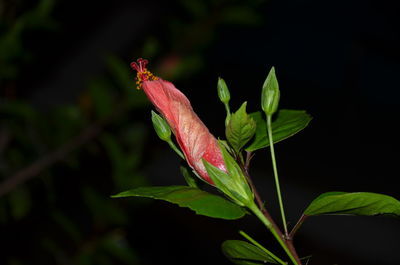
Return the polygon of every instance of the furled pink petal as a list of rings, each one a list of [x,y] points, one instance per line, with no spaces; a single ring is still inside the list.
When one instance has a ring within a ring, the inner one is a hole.
[[[149,76],[149,73],[145,67],[146,61],[139,59],[138,64],[134,63],[132,65],[138,72],[138,79],[139,83],[150,100],[157,109],[167,121],[175,135],[178,143],[185,156],[188,163],[198,174],[202,178],[209,183],[213,184],[203,164],[202,159],[204,159],[211,164],[224,171],[226,170],[222,154],[216,139],[209,131],[193,110],[189,101],[183,93],[182,93],[171,83],[153,76]]]

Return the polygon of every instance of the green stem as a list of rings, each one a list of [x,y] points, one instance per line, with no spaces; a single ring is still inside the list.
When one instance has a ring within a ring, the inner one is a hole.
[[[283,204],[280,187],[278,174],[275,155],[273,140],[272,133],[272,126],[271,115],[267,115],[267,128],[270,146],[271,157],[273,166],[273,170],[274,174],[276,187],[281,215],[285,234],[285,236],[288,236],[288,232],[285,214]]]
[[[260,244],[244,232],[243,231],[239,231],[240,234],[244,237],[250,242],[262,250],[270,256],[276,261],[283,265],[287,265],[287,263],[282,260],[271,252],[265,248]]]
[[[168,141],[167,139],[167,142],[172,149],[184,160],[186,160],[183,154],[172,141],[170,138]]]
[[[249,208],[260,220],[269,230],[277,240],[286,253],[289,257],[293,264],[297,265],[301,265],[301,264],[296,258],[285,242],[284,240],[275,229],[272,224],[264,215],[258,207],[255,204],[249,207]]]
[[[228,125],[230,118],[231,114],[229,105],[228,103],[224,103],[227,115],[226,116],[225,122],[225,126],[229,126]]]

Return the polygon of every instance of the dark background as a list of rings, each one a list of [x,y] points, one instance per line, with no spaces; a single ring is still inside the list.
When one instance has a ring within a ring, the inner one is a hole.
[[[399,7],[392,1],[153,1],[36,1],[11,0],[0,2],[0,69],[1,73],[0,146],[0,187],[8,186],[7,193],[0,196],[0,264],[229,264],[220,251],[220,244],[227,239],[240,239],[237,230],[244,230],[272,250],[280,251],[267,231],[250,216],[237,221],[226,221],[197,216],[190,211],[163,202],[143,200],[110,200],[109,195],[137,186],[183,184],[177,156],[152,131],[150,119],[150,106],[143,97],[143,92],[135,90],[134,72],[129,70],[129,63],[139,57],[151,59],[149,67],[155,74],[172,81],[190,99],[195,110],[214,135],[224,137],[224,109],[217,96],[216,85],[219,76],[224,78],[232,93],[231,109],[236,110],[243,101],[248,101],[248,112],[259,110],[261,86],[271,66],[275,66],[281,90],[281,108],[306,109],[314,118],[309,127],[296,136],[276,145],[278,163],[289,226],[293,225],[307,204],[320,193],[328,191],[366,191],[384,193],[399,198],[397,136],[400,60]],[[400,265],[400,220],[381,217],[322,216],[309,219],[298,233],[295,243],[301,256],[314,255],[308,264]],[[257,152],[251,172],[268,207],[278,222],[279,215],[268,151]],[[23,179],[7,185],[6,180],[19,178]]]

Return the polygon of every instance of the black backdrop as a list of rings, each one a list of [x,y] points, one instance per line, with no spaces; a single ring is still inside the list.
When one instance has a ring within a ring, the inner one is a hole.
[[[309,201],[323,191],[362,191],[381,192],[400,198],[398,186],[398,161],[397,136],[400,61],[399,56],[400,38],[398,8],[392,1],[271,1],[261,4],[258,11],[264,20],[259,25],[252,27],[230,25],[218,27],[214,33],[211,44],[203,50],[204,68],[189,79],[180,80],[175,83],[190,99],[197,113],[216,136],[223,136],[224,110],[216,95],[217,76],[224,77],[231,91],[233,109],[237,108],[247,99],[249,112],[258,110],[261,86],[271,66],[275,65],[281,89],[281,108],[307,109],[314,118],[309,127],[297,136],[276,146],[281,181],[289,221],[293,224]],[[56,10],[56,17],[62,26],[59,33],[30,36],[31,47],[43,56],[24,69],[24,77],[18,84],[26,87],[21,94],[39,106],[48,107],[74,100],[86,76],[103,72],[100,56],[109,52],[116,53],[126,60],[126,65],[141,54],[132,54],[132,50],[139,45],[141,39],[149,33],[167,38],[160,29],[163,23],[175,16],[185,16],[179,4],[172,1],[116,1],[111,3],[63,1]],[[249,217],[236,222],[211,220],[162,202],[156,202],[137,214],[138,225],[129,229],[134,245],[150,264],[228,264],[218,249],[223,239],[238,238],[237,229],[243,229],[268,246],[272,239],[255,220]],[[383,218],[337,217],[317,217],[305,223],[295,242],[303,255],[314,254],[311,264],[400,264],[398,252],[400,231],[398,220]],[[151,164],[145,165],[154,185],[179,184],[178,159],[152,134],[154,141],[149,142],[147,155]],[[252,172],[263,196],[272,209],[273,214],[278,218],[271,171],[267,152],[260,152],[254,160]]]

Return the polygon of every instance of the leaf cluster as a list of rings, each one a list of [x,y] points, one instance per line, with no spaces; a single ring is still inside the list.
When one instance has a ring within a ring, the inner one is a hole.
[[[109,71],[101,76],[92,77],[76,102],[44,111],[35,108],[28,102],[0,98],[0,178],[2,182],[44,158],[59,156],[58,151],[78,139],[85,138],[87,133],[99,129],[98,134],[60,157],[57,162],[39,170],[33,178],[0,199],[0,224],[11,229],[4,229],[2,235],[4,246],[1,261],[11,264],[36,264],[38,259],[41,264],[65,263],[70,264],[143,264],[127,239],[127,229],[115,229],[115,227],[135,227],[135,216],[127,213],[138,209],[145,202],[136,200],[122,202],[105,198],[110,193],[132,187],[147,185],[147,179],[141,168],[144,163],[142,156],[148,133],[146,124],[140,122],[137,113],[149,103],[142,93],[135,93],[133,76],[126,62],[110,55],[105,61]],[[150,30],[134,53],[149,58],[158,58],[160,63],[157,71],[167,78],[177,79],[189,77],[204,66],[203,49],[212,42],[215,27],[221,24],[252,25],[261,19],[257,8],[259,1],[227,1],[196,0],[192,1],[178,1],[187,14],[171,17],[160,30],[168,37],[156,36]],[[44,30],[58,30],[65,27],[53,19],[64,11],[57,6],[59,1],[50,0],[26,1],[13,0],[0,2],[0,85],[6,95],[11,87],[11,96],[25,93],[24,89],[15,85],[15,80],[21,77],[27,63],[37,66],[35,60],[42,54],[36,54],[30,49],[31,43],[26,37],[34,36]],[[198,185],[198,178],[189,169],[186,175]],[[172,67],[162,67],[172,61],[177,63]],[[14,238],[23,233],[23,242]],[[71,38],[67,45],[76,45]],[[34,223],[40,215],[40,224]],[[73,2],[60,4],[72,6]],[[14,248],[18,253],[7,250]],[[209,14],[214,14],[211,20]],[[120,110],[122,115],[116,115]]]
[[[182,207],[186,207],[201,215],[211,217],[231,220],[243,217],[247,211],[245,209],[254,209],[255,205],[253,189],[248,176],[249,154],[271,145],[270,138],[275,144],[296,134],[308,126],[312,118],[305,110],[278,109],[280,93],[274,69],[272,68],[263,87],[262,108],[266,115],[265,119],[262,112],[246,113],[247,101],[235,112],[231,114],[229,105],[230,95],[227,85],[223,79],[218,79],[218,96],[225,106],[227,113],[225,122],[226,126],[226,141],[219,140],[220,147],[227,171],[222,170],[203,159],[204,165],[215,186],[227,199],[201,190],[196,179],[196,172],[191,172],[186,168],[182,169],[189,186],[172,186],[139,188],[120,193],[113,197],[124,197],[137,196],[163,200],[177,204]],[[343,192],[331,192],[323,194],[310,203],[295,226],[287,236],[291,241],[296,232],[307,217],[319,215],[388,215],[400,217],[400,202],[396,199],[386,195],[364,192],[347,193]],[[223,252],[233,263],[241,265],[249,265],[270,263],[275,264],[287,264],[257,242],[246,235],[250,243],[238,240],[227,240],[222,245]],[[169,125],[158,116],[156,131],[163,140],[170,141],[168,132],[168,139],[163,139],[159,132],[169,131],[162,128]],[[270,121],[272,136],[268,135],[268,127]],[[177,147],[169,142],[170,146],[175,150]],[[247,154],[246,160],[243,155],[244,150]]]

